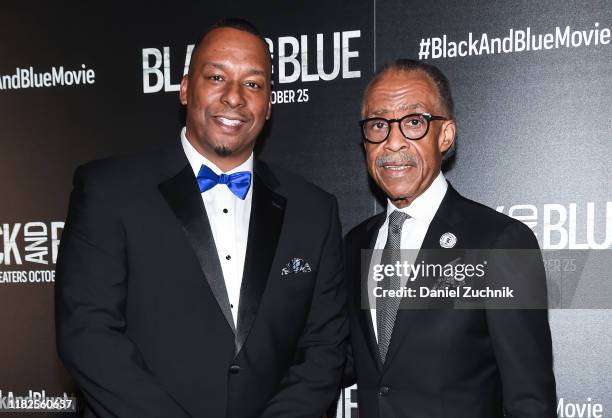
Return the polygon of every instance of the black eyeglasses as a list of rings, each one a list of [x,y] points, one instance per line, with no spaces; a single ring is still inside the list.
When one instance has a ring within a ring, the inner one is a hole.
[[[427,133],[429,129],[430,121],[435,120],[450,120],[446,117],[432,115],[428,113],[416,113],[406,115],[399,119],[387,119],[378,117],[361,120],[360,123],[364,140],[371,143],[382,143],[387,139],[390,133],[392,123],[397,122],[401,132],[404,137],[411,140],[418,140],[424,137]]]

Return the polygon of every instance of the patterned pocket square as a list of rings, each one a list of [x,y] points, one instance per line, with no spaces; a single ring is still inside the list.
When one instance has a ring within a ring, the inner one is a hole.
[[[300,258],[293,258],[281,271],[281,276],[285,276],[290,274],[301,273],[307,273],[312,271],[309,263]]]

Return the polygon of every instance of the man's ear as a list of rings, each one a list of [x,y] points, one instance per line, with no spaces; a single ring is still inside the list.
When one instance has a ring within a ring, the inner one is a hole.
[[[453,144],[455,140],[456,132],[456,126],[454,120],[444,121],[440,133],[438,137],[438,144],[440,152],[445,152],[450,149]]]
[[[184,75],[181,81],[180,88],[180,93],[179,95],[181,104],[183,105],[187,105],[187,92],[189,84],[189,75],[187,74],[185,75]]]
[[[268,103],[268,107],[266,115],[266,120],[269,120],[271,116],[272,106],[272,98],[271,95]]]

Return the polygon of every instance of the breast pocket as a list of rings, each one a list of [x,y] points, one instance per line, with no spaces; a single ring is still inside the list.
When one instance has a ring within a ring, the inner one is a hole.
[[[317,271],[311,271],[309,272],[299,272],[280,275],[274,278],[274,292],[278,298],[281,298],[290,307],[304,304],[309,306],[316,281],[317,275]]]

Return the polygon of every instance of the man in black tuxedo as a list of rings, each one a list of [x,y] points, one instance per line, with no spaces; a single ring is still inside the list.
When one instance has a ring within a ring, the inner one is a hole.
[[[531,231],[522,223],[461,196],[447,182],[441,172],[442,155],[453,149],[456,130],[453,113],[453,102],[447,78],[436,67],[412,60],[398,60],[389,64],[376,74],[364,94],[361,125],[369,174],[388,198],[388,210],[363,222],[347,235],[345,251],[351,328],[351,360],[347,368],[349,379],[357,382],[360,416],[368,418],[447,418],[556,417],[556,394],[552,363],[551,338],[545,305],[530,305],[531,309],[453,309],[453,299],[443,298],[434,302],[415,301],[422,310],[393,298],[369,298],[366,279],[374,254],[361,261],[362,249],[413,249],[420,252],[416,260],[427,261],[427,250],[437,251],[434,259],[444,259],[444,254],[468,253],[475,250],[511,250],[528,250],[519,263],[511,261],[498,271],[518,281],[523,280],[545,297],[545,278],[537,241]],[[422,309],[433,306],[439,309]]]
[[[348,330],[342,274],[342,246],[336,199],[322,190],[285,171],[267,165],[253,156],[254,143],[271,111],[271,60],[265,41],[249,22],[232,19],[220,22],[204,35],[193,53],[189,72],[182,81],[179,100],[187,107],[186,127],[178,140],[160,150],[125,158],[114,158],[86,164],[77,170],[59,256],[56,289],[57,342],[60,356],[88,401],[85,416],[169,417],[320,417],[339,387]]]

